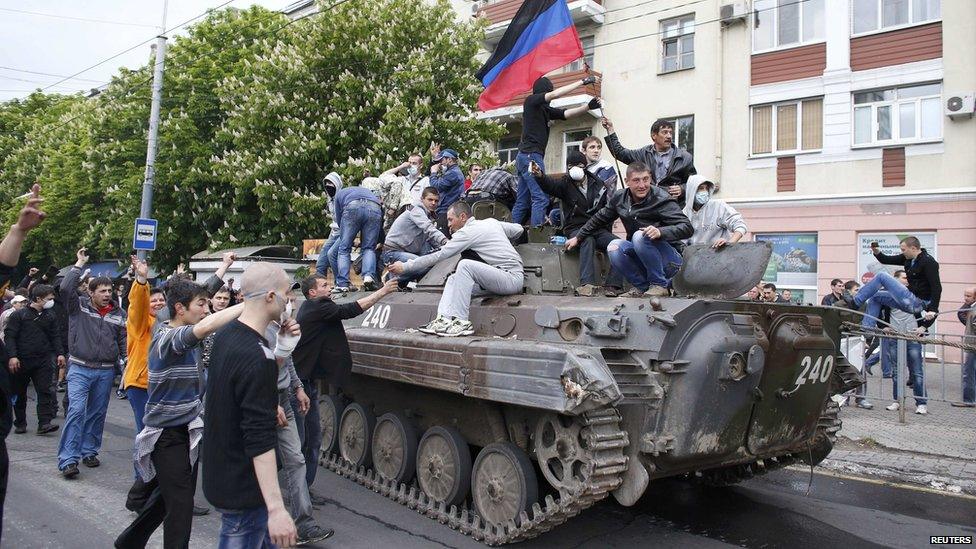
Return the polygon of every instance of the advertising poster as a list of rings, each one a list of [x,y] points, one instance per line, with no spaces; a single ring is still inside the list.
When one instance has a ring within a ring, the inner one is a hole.
[[[817,284],[817,273],[818,239],[817,233],[784,233],[782,234],[757,234],[754,240],[769,242],[772,246],[772,254],[763,278],[764,282],[771,282],[777,286],[788,287],[807,286],[815,288]]]
[[[876,260],[870,249],[871,242],[878,242],[881,252],[887,255],[900,255],[900,241],[907,236],[916,236],[920,241],[922,246],[933,258],[938,259],[936,245],[936,236],[934,232],[924,233],[863,233],[858,235],[858,279],[863,284],[872,279],[874,274],[884,269],[891,274],[904,267],[900,265],[883,265]]]

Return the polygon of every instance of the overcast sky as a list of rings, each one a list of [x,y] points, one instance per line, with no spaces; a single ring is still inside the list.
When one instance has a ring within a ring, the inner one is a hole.
[[[150,55],[150,47],[159,31],[164,0],[5,0],[0,0],[0,101],[26,96],[32,91],[58,82],[62,78],[35,73],[69,76],[145,41],[150,42],[48,90],[69,93],[93,88],[105,84],[120,67],[134,68],[145,63]],[[166,27],[171,28],[222,4],[228,0],[169,0]],[[278,11],[295,0],[234,0],[227,7],[245,8],[255,4]],[[170,36],[184,32],[186,28],[173,32]]]

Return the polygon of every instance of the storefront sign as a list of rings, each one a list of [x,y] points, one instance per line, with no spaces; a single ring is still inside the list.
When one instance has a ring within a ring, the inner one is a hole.
[[[757,234],[754,240],[769,242],[773,248],[769,263],[762,279],[766,282],[771,282],[780,287],[809,287],[816,288],[817,282],[818,240],[817,233],[785,233],[783,234]]]
[[[897,255],[901,253],[900,242],[904,237],[913,236],[919,239],[922,246],[932,257],[937,259],[936,236],[934,232],[926,232],[922,233],[863,233],[858,235],[858,279],[862,284],[872,279],[874,274],[884,269],[891,274],[903,268],[903,265],[884,265],[877,261],[872,252],[870,246],[871,242],[877,242],[882,253],[889,255]]]

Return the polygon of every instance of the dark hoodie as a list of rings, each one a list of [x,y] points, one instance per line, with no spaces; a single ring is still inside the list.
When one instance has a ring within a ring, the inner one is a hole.
[[[547,77],[540,77],[533,85],[533,93],[526,98],[523,104],[523,131],[519,149],[519,153],[536,153],[544,156],[549,136],[549,126],[550,120],[566,120],[564,109],[550,107],[544,96],[555,89]]]
[[[569,176],[569,168],[575,165],[585,164],[585,159],[582,154],[576,151],[571,151],[567,164],[567,173],[560,180],[544,175],[536,180],[541,188],[549,195],[560,199],[561,204],[564,234],[569,235],[581,228],[592,216],[604,206],[608,198],[613,192],[613,187],[607,185],[595,175],[584,169],[584,175],[586,182],[586,188],[585,193],[578,183]]]

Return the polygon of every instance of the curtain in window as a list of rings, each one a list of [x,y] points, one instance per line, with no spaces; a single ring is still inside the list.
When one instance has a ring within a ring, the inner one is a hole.
[[[752,150],[753,154],[760,154],[772,152],[772,106],[754,107],[752,111]]]
[[[816,150],[822,148],[822,100],[819,99],[803,101],[802,106],[801,138],[803,150]]]
[[[775,148],[779,151],[797,150],[797,104],[777,105],[776,124],[777,143]]]

